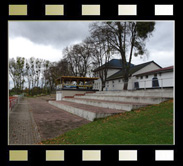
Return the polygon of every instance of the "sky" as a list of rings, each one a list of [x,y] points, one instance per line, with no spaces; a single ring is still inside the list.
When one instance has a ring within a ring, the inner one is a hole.
[[[63,56],[62,52],[65,47],[82,42],[89,34],[89,26],[93,21],[9,21],[8,26],[9,24],[9,58],[23,57],[27,58],[34,57],[44,59],[53,62],[59,61]],[[156,21],[155,28],[153,35],[146,43],[146,47],[149,53],[149,55],[143,58],[137,57],[133,57],[132,63],[137,65],[138,64],[147,62],[152,60],[159,64],[160,66],[165,67],[174,65],[174,21]],[[114,56],[114,58],[119,59],[121,56]]]

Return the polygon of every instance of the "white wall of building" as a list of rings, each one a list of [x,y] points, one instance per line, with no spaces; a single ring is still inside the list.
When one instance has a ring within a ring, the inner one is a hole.
[[[171,72],[166,72],[158,74],[157,73],[158,84],[159,82],[159,87],[172,87],[174,86],[174,82],[173,71]],[[139,88],[152,88],[152,80],[154,76],[154,74],[148,74],[150,75],[143,76],[136,78],[136,81],[134,82],[139,82]]]
[[[143,73],[154,70],[159,69],[160,69],[160,67],[156,65],[156,64],[152,62],[153,63],[151,63],[143,68],[132,74],[135,75]]]
[[[134,90],[135,88],[135,87],[134,83],[137,82],[139,83],[139,87],[140,89],[153,88],[152,83],[154,75],[155,74],[150,74],[148,75],[147,75],[139,77],[133,76],[129,79],[128,84],[128,90]],[[168,72],[164,73],[158,74],[157,75],[159,86],[160,88],[171,87],[175,86],[174,85],[174,83],[173,72]],[[124,83],[122,79],[118,79],[114,80],[111,80],[106,82],[106,85],[104,90],[110,91],[119,90],[123,90]]]
[[[121,70],[119,69],[108,69],[107,76],[108,77],[114,74],[119,71]]]
[[[101,84],[101,79],[99,78],[99,79],[94,81],[93,89],[95,89],[101,91],[102,83]],[[108,77],[114,74],[120,70],[121,69],[108,69],[107,76]],[[99,77],[98,71],[97,73],[96,71],[96,77]]]
[[[160,69],[160,67],[155,64],[153,62],[148,65],[134,73],[133,74],[129,79],[128,84],[128,90],[134,90],[135,88],[135,87],[134,83],[137,82],[139,83],[139,88],[144,88],[144,89],[148,88],[152,88],[152,80],[154,76],[154,74],[150,74],[142,76],[135,76],[135,75],[147,72],[158,69]],[[168,71],[160,74],[157,74],[158,81],[159,83],[159,87],[173,87],[174,85],[173,70],[172,72]],[[108,91],[123,90],[124,83],[121,77],[118,79],[106,81],[106,82],[104,90]],[[94,84],[93,89],[101,90],[101,80],[99,79],[97,80],[95,80]],[[109,69],[108,72],[108,77],[120,70],[114,69]]]

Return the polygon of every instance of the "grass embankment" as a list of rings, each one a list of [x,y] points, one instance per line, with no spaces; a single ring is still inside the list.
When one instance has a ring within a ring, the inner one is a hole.
[[[173,100],[170,100],[157,105],[149,106],[128,112],[108,117],[103,119],[99,119],[95,121],[73,130],[53,139],[50,139],[42,142],[42,144],[173,144]]]

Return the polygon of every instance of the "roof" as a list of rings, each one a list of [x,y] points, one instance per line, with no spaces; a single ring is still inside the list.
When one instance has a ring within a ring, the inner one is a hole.
[[[81,81],[90,81],[100,79],[97,77],[84,77],[70,76],[62,76],[58,78],[57,77],[56,81],[64,80],[65,81],[78,81],[76,80]]]
[[[169,72],[173,71],[174,66],[173,68],[173,66],[169,66],[169,67],[162,68],[154,70],[153,70],[146,72],[135,75],[136,76],[140,76],[150,74],[158,73]]]
[[[104,68],[107,67],[107,68],[120,69],[122,68],[122,60],[120,59],[113,59],[103,65],[93,70],[95,72]],[[131,66],[134,66],[134,64],[131,64]]]
[[[155,63],[157,65],[161,68],[161,66],[160,66],[153,61],[149,61],[151,62],[148,62],[141,64],[133,66],[130,68],[129,75],[131,75],[139,70],[143,68],[151,63]],[[107,80],[111,80],[119,78],[122,78],[124,74],[124,70],[122,68],[121,70],[107,78]]]

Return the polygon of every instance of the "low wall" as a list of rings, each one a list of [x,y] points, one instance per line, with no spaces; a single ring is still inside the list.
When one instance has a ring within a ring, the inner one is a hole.
[[[91,93],[96,91],[91,91],[85,90],[87,91],[81,90],[83,91],[79,90],[60,90],[62,91],[57,91],[56,94],[56,100],[62,100],[63,97],[67,97],[70,96],[68,97],[72,96],[71,97],[77,94],[82,94],[80,95],[84,94],[83,95],[86,93]]]
[[[124,91],[126,90],[116,91],[102,91],[95,93],[98,94],[108,95],[112,95],[116,96],[114,95],[130,96],[147,96],[162,97],[166,97],[173,98],[174,96],[174,89],[172,88],[169,88],[165,89],[149,89],[143,90],[145,89],[139,90],[128,90]]]

